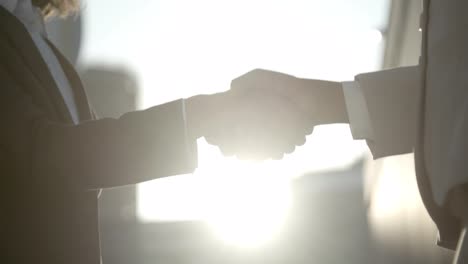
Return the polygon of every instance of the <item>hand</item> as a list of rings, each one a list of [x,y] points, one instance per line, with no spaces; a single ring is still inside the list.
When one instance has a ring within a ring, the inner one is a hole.
[[[239,158],[246,159],[264,159],[268,158],[281,159],[284,153],[290,153],[294,151],[295,147],[305,143],[305,136],[313,131],[313,126],[307,120],[309,119],[300,112],[289,100],[274,94],[268,93],[254,89],[249,89],[247,93],[242,93],[234,98],[235,104],[222,114],[221,118],[216,121],[210,133],[205,136],[206,140],[210,143],[218,145],[225,155],[235,155]]]
[[[302,145],[305,141],[305,135],[312,132],[313,127],[309,126],[301,130],[297,128],[297,124],[304,124],[307,119],[287,100],[275,95],[264,95],[255,91],[250,91],[245,94],[234,94],[230,92],[212,95],[201,95],[190,98],[186,101],[188,130],[191,138],[198,138],[204,136],[209,143],[217,145],[226,156],[234,155],[243,159],[264,159],[271,158],[280,159],[284,153],[291,153],[297,145]]]
[[[294,76],[272,71],[260,69],[255,69],[233,80],[230,90],[236,90],[240,93],[245,93],[245,90],[257,90],[262,93],[266,93],[275,94],[282,97],[287,100],[306,116],[309,116],[309,122],[313,125],[320,125],[334,123],[348,123],[348,117],[341,83],[329,81],[309,79],[298,78]]]
[[[285,74],[262,70],[254,70],[232,81],[231,89],[227,92],[208,96],[204,95],[193,97],[186,101],[188,116],[188,126],[194,138],[204,136],[209,143],[218,145],[224,154],[252,159],[281,158],[283,154],[292,152],[296,146],[302,145],[305,141],[305,136],[312,132],[314,125],[321,124],[317,109],[329,107],[325,99],[336,93],[337,89],[342,93],[340,86],[330,82],[304,80]],[[313,82],[319,88],[308,87]],[[325,116],[331,111],[325,111]]]

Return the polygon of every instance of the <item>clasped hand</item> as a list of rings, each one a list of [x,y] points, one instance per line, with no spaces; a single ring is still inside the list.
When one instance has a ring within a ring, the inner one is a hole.
[[[305,143],[305,136],[312,133],[314,125],[319,121],[314,107],[320,106],[319,97],[314,95],[317,91],[311,87],[307,87],[308,82],[290,75],[264,70],[254,70],[233,80],[231,84],[231,89],[226,92],[210,95],[201,95],[192,97],[186,100],[188,120],[188,127],[190,135],[195,138],[204,136],[208,143],[219,146],[224,155],[234,155],[242,159],[281,159],[285,153],[293,152],[296,147]],[[330,83],[321,81],[321,84]]]

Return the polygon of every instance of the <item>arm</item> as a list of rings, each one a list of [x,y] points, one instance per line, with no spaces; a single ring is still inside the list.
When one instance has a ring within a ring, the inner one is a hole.
[[[296,99],[291,98],[291,100],[296,101],[303,111],[307,113],[315,125],[321,125],[339,123],[349,123],[349,119],[346,104],[346,102],[341,83],[321,80],[305,79],[299,79],[300,84],[298,89],[290,88],[286,89],[288,94]]]
[[[356,81],[343,83],[297,78],[293,76],[265,70],[254,70],[239,78],[244,80],[240,86],[255,87],[279,94],[287,98],[301,109],[301,112],[308,116],[308,121],[314,125],[320,125],[336,123],[350,123],[351,130],[355,139],[366,139],[374,158],[411,152],[413,148],[417,121],[417,106],[419,98],[419,80],[420,76],[418,67],[414,66],[357,75]],[[295,124],[298,128],[304,124]]]
[[[66,125],[51,121],[21,88],[0,67],[0,83],[2,83],[2,95],[0,99],[0,114],[3,125],[0,131],[0,147],[2,154],[2,163],[10,162],[14,172],[20,170],[31,176],[27,181],[56,186],[68,186],[72,188],[85,189],[108,187],[127,184],[131,184],[165,176],[192,172],[196,166],[196,140],[187,138],[184,127],[182,101],[177,101],[154,107],[147,110],[125,114],[119,119],[106,119],[91,121],[78,125]]]
[[[354,96],[347,92],[345,86],[345,98],[349,115],[351,130],[355,139],[365,139],[372,153],[374,158],[378,158],[392,155],[408,153],[412,152],[414,147],[417,128],[418,108],[420,92],[420,74],[418,66],[411,66],[357,75],[355,79],[358,86],[353,92]],[[356,95],[362,99],[355,100]]]
[[[420,76],[418,66],[413,66],[356,75],[354,82],[335,83],[329,84],[323,81],[311,80],[303,80],[312,92],[308,97],[311,102],[309,111],[315,111],[320,117],[316,124],[340,123],[349,123],[351,130],[354,139],[365,139],[372,153],[375,158],[412,152],[415,142],[420,84],[419,80]]]

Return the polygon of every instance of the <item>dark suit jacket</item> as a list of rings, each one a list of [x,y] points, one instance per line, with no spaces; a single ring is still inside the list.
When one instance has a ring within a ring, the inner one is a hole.
[[[100,252],[99,248],[97,195],[100,188],[137,183],[159,177],[192,172],[196,165],[195,142],[188,142],[185,133],[181,101],[172,102],[143,111],[125,114],[119,119],[94,120],[79,78],[73,68],[51,43],[72,86],[81,120],[81,125],[72,125],[71,116],[49,71],[28,33],[20,22],[0,6],[0,120],[2,124],[0,131],[0,171],[2,186],[0,194],[1,214],[0,218],[1,240],[0,263],[95,264],[100,262]]]
[[[451,0],[424,0],[424,11],[421,19],[423,32],[422,41],[422,52],[420,60],[422,86],[419,119],[418,138],[415,149],[416,170],[419,190],[425,206],[439,230],[438,245],[455,250],[463,227],[468,225],[466,214],[466,205],[468,194],[468,185],[466,181],[468,149],[468,120],[467,116],[468,95],[466,71],[468,67],[468,54],[466,50],[468,39],[466,32],[466,27],[468,20],[465,13],[468,6],[467,1]],[[433,186],[443,189],[450,186],[449,191],[443,205],[437,202],[437,197],[432,190]],[[439,186],[447,183],[451,185]]]

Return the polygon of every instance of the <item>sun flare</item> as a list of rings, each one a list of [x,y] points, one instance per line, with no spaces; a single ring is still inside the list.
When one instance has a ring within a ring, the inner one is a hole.
[[[192,175],[184,175],[160,179],[140,186],[138,208],[139,218],[145,221],[172,221],[201,220],[209,223],[217,237],[225,243],[242,247],[254,247],[263,245],[272,239],[281,229],[291,204],[290,178],[279,169],[267,163],[260,163],[238,161],[234,158],[226,158],[221,155],[216,147],[205,145],[199,149],[200,154],[199,169]]]

